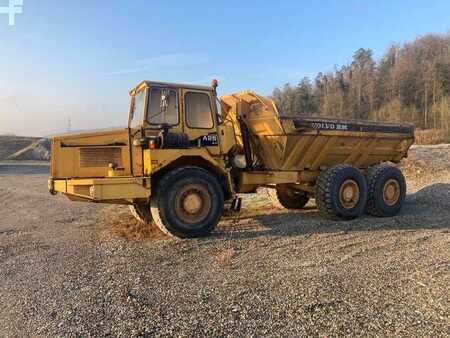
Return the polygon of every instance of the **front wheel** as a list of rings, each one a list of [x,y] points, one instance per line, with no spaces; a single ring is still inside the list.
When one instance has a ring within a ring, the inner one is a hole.
[[[208,235],[215,227],[219,221],[222,215],[224,206],[224,196],[223,191],[216,177],[204,169],[196,167],[181,167],[170,172],[163,177],[157,186],[155,194],[151,199],[151,212],[156,225],[165,233],[171,236],[183,238],[189,238],[202,237]]]

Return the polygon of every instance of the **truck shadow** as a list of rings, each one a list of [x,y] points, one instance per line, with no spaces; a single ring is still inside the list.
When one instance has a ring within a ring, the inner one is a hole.
[[[445,229],[450,229],[450,184],[439,184],[429,185],[415,193],[407,195],[404,206],[398,216],[387,218],[379,218],[366,215],[352,221],[336,221],[324,219],[316,208],[312,207],[301,211],[275,214],[267,214],[246,218],[229,219],[221,223],[213,235],[218,237],[249,238],[264,236],[306,236],[323,233],[393,230]]]

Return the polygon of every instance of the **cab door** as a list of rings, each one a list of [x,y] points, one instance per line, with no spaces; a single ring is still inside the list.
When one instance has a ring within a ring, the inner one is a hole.
[[[163,125],[170,127],[170,132],[178,133],[183,132],[179,111],[179,90],[176,88],[157,85],[153,85],[147,88],[147,98],[140,130],[136,131],[135,139],[145,138],[157,136],[162,130]],[[143,158],[143,147],[147,148],[149,144],[145,143],[137,148],[135,151],[136,156],[134,157],[135,173],[140,173],[140,176],[144,175],[146,164]],[[167,106],[163,110],[162,103],[162,96],[166,97],[166,102]]]
[[[184,89],[182,92],[183,103],[184,121],[185,132],[189,137],[190,142],[192,146],[206,147],[212,155],[216,155],[220,154],[219,145],[219,139],[217,133],[217,121],[213,97],[210,92],[191,89]]]

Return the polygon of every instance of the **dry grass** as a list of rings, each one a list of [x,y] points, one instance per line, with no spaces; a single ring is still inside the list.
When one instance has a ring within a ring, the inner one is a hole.
[[[144,224],[136,220],[126,207],[118,212],[108,208],[103,212],[101,224],[102,223],[104,227],[102,233],[104,237],[119,237],[134,241],[141,241],[148,239],[165,238],[165,236],[155,225],[149,224]]]
[[[446,143],[450,142],[450,131],[443,129],[427,129],[423,130],[419,129],[415,131],[416,144],[426,145]]]
[[[234,250],[235,249],[230,247],[223,250],[223,251],[218,254],[217,259],[218,264],[223,267],[229,267],[231,266],[236,255],[236,251]]]

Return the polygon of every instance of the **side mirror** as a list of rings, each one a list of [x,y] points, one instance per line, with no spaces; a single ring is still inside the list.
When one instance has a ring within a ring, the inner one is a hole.
[[[166,112],[169,106],[170,96],[170,91],[167,89],[163,89],[161,92],[161,97],[160,106],[161,112]]]

